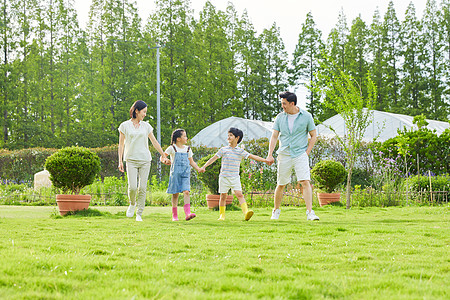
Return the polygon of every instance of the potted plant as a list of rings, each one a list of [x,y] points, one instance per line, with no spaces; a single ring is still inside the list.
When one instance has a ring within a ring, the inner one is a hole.
[[[317,194],[319,201],[320,206],[322,206],[334,202],[340,202],[340,194],[337,190],[338,186],[344,181],[347,176],[347,172],[342,164],[339,162],[331,160],[324,160],[316,164],[311,171],[311,175],[318,190]]]
[[[73,146],[64,148],[56,152],[47,158],[45,164],[45,168],[50,174],[50,179],[52,183],[56,188],[60,188],[64,194],[60,194],[56,195],[56,200],[61,215],[65,215],[70,211],[76,211],[86,209],[90,206],[91,195],[79,195],[81,189],[86,186],[92,184],[100,171],[100,160],[98,156],[87,148],[81,147]]]
[[[199,173],[198,177],[200,180],[207,188],[211,194],[206,194],[207,206],[211,209],[219,206],[219,201],[220,197],[219,190],[219,177],[221,165],[221,157],[214,162],[214,163],[207,167],[205,173]],[[209,159],[216,154],[211,154],[204,157],[198,161],[198,166],[203,166]],[[227,205],[232,203],[233,199],[233,195],[227,195],[226,202]]]

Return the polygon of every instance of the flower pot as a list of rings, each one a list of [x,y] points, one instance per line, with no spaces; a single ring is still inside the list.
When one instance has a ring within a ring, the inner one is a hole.
[[[208,208],[211,209],[220,205],[219,204],[220,195],[207,194],[206,196],[207,204]],[[226,205],[227,205],[231,204],[233,200],[233,196],[231,195],[227,195],[226,200]]]
[[[63,217],[65,215],[70,211],[76,211],[88,209],[90,203],[91,197],[91,195],[75,195],[57,194],[56,197],[56,202],[57,202],[60,213]]]
[[[333,202],[339,202],[340,200],[340,193],[317,193],[317,195],[319,202],[320,206],[323,206],[329,204]]]

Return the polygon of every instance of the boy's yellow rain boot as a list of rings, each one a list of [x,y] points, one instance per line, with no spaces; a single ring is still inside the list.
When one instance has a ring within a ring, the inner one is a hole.
[[[220,216],[218,220],[222,221],[225,220],[225,212],[226,206],[219,206],[219,210]]]
[[[245,202],[241,204],[241,207],[244,214],[244,217],[246,221],[250,220],[251,216],[252,217],[254,213],[252,210],[248,210],[248,207],[246,202]]]

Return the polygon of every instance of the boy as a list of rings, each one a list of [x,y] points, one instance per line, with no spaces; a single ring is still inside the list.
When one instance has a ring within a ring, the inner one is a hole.
[[[222,221],[225,220],[226,196],[229,190],[232,189],[239,201],[246,221],[247,221],[253,216],[253,211],[248,209],[247,204],[242,193],[239,171],[242,158],[248,158],[267,163],[267,160],[261,157],[249,153],[243,149],[237,146],[242,140],[243,136],[243,132],[236,128],[230,128],[228,132],[228,146],[222,147],[212,158],[208,160],[202,168],[204,173],[205,168],[215,162],[218,158],[222,157],[221,169],[219,177],[219,194],[220,192],[219,208],[220,216],[218,220]]]

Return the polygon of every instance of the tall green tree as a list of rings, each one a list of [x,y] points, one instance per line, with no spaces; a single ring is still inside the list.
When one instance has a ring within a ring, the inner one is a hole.
[[[317,73],[320,67],[320,61],[324,47],[321,35],[321,31],[317,28],[311,12],[309,12],[306,17],[305,23],[302,24],[302,28],[298,38],[298,42],[294,51],[292,64],[293,68],[290,72],[290,84],[295,85],[299,84],[304,85],[309,89],[309,94],[307,98],[310,102],[306,104],[313,117],[318,117],[322,110],[320,106],[320,98],[318,90],[318,84]]]
[[[401,95],[402,113],[410,115],[415,115],[424,110],[424,96],[426,92],[426,87],[423,70],[424,60],[424,54],[423,43],[420,42],[420,36],[421,28],[420,23],[416,16],[414,3],[410,3],[405,14],[405,19],[401,26],[401,54],[403,58],[403,62],[401,70]]]
[[[367,91],[367,86],[365,86],[366,78],[368,70],[368,45],[367,41],[369,36],[368,29],[365,23],[359,15],[354,21],[353,19],[352,25],[350,29],[350,33],[348,37],[348,42],[346,45],[346,52],[348,64],[348,74],[354,78],[358,82],[361,87],[363,94],[365,95]]]
[[[260,37],[266,60],[265,69],[265,75],[262,87],[261,119],[267,121],[271,121],[276,115],[279,109],[279,102],[278,95],[280,91],[286,90],[288,85],[287,76],[287,54],[284,43],[281,37],[280,28],[274,23],[270,29],[264,29]]]
[[[449,117],[441,112],[448,111],[448,103],[445,103],[443,95],[444,87],[444,82],[447,82],[444,77],[445,70],[444,63],[444,42],[441,25],[442,13],[438,7],[435,0],[428,0],[426,6],[422,21],[423,29],[421,39],[425,51],[425,55],[428,59],[425,65],[425,75],[427,79],[428,91],[429,91],[426,96],[428,100],[426,104],[427,110],[426,116],[431,119],[440,120],[445,120]]]
[[[385,44],[383,55],[385,59],[384,79],[383,85],[385,86],[386,98],[385,104],[387,104],[387,111],[400,112],[399,96],[400,84],[399,76],[400,60],[400,24],[396,15],[393,1],[389,1],[387,12],[384,17],[383,28],[383,43]]]
[[[383,42],[383,25],[381,21],[381,16],[379,10],[377,9],[374,14],[371,26],[370,24],[368,43],[369,51],[369,69],[375,85],[377,86],[377,98],[375,106],[375,109],[382,111],[386,110],[388,106],[388,101],[386,95],[386,88],[387,88],[384,84],[384,71],[386,63],[385,58],[384,60],[385,45]]]

